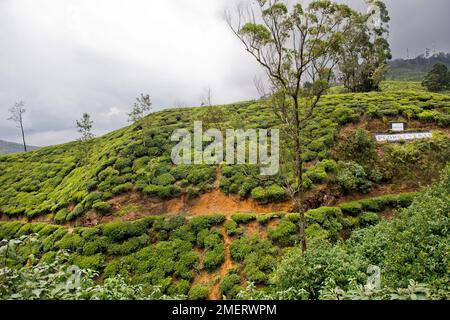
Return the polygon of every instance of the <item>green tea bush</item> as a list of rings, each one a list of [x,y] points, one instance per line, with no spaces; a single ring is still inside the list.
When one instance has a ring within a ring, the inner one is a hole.
[[[135,252],[145,246],[149,243],[149,238],[147,234],[143,234],[140,236],[130,238],[119,244],[118,243],[114,243],[108,246],[108,253],[114,255],[127,255],[133,252]]]
[[[169,173],[165,173],[163,174],[158,176],[154,179],[152,181],[153,184],[161,186],[167,186],[172,184],[175,182],[175,178]]]
[[[95,202],[92,207],[95,210],[100,213],[108,213],[111,209],[112,207],[110,203],[106,202],[98,201],[100,202]]]
[[[176,282],[174,282],[169,286],[168,291],[169,294],[174,296],[179,295],[185,295],[188,293],[190,286],[190,285],[189,281],[183,279]]]
[[[203,285],[193,285],[189,290],[188,295],[188,299],[191,300],[206,300],[208,297],[209,293],[209,289],[207,286]]]
[[[68,215],[67,214],[66,221],[70,221],[75,219],[80,216],[84,214],[86,210],[83,204],[79,203]]]
[[[231,219],[235,222],[239,224],[240,223],[247,223],[256,219],[256,214],[244,213],[237,213],[232,215]]]
[[[298,229],[296,225],[292,222],[288,220],[281,220],[279,224],[276,228],[268,228],[268,234],[271,239],[282,246],[293,246],[299,241],[298,234]]]
[[[234,220],[230,220],[225,223],[225,229],[228,235],[231,236],[239,236],[243,234],[244,233],[244,229],[243,228],[238,226],[238,225]]]
[[[370,226],[375,225],[380,222],[380,218],[377,213],[371,212],[364,212],[360,217],[359,219],[361,227],[366,227]]]
[[[134,185],[130,182],[126,182],[128,183],[121,184],[117,186],[113,187],[112,192],[112,193],[116,195],[124,193],[129,191],[132,190],[133,186]]]
[[[212,249],[207,250],[205,253],[203,261],[204,267],[209,271],[213,271],[217,269],[223,263],[225,255],[225,249],[223,243],[219,244],[218,244]]]
[[[344,193],[349,194],[355,192],[368,193],[371,189],[371,182],[367,179],[367,175],[363,167],[355,162],[351,161],[350,162],[346,162],[338,161],[338,170],[335,178],[336,182],[341,188]]]
[[[140,236],[146,232],[149,224],[149,220],[139,220],[134,222],[129,222],[115,221],[102,225],[103,234],[112,240],[112,241],[117,242],[133,236]]]
[[[56,242],[54,248],[65,250],[72,252],[81,252],[85,243],[85,241],[80,235],[76,234],[65,234],[60,240]]]
[[[98,253],[106,253],[111,244],[111,241],[106,237],[96,237],[96,238],[86,241],[83,247],[82,254],[85,256],[90,256],[94,255]]]
[[[223,295],[231,299],[235,297],[241,288],[239,287],[241,280],[239,276],[235,274],[230,274],[225,276],[222,280],[220,284],[220,289],[221,295]]]
[[[344,203],[339,205],[339,207],[345,215],[346,214],[353,216],[357,216],[360,215],[363,209],[363,207],[361,203],[359,202],[351,202],[347,203]]]
[[[274,184],[266,188],[260,187],[254,188],[251,193],[252,198],[261,203],[274,202],[279,202],[283,201],[287,199],[287,191],[278,185]]]
[[[179,187],[175,185],[163,186],[151,185],[149,185],[144,188],[144,193],[148,194],[148,195],[164,199],[176,197],[180,192],[181,191]]]
[[[199,167],[192,167],[188,176],[187,175],[187,180],[191,183],[196,185],[204,182],[205,183],[209,183],[213,182],[216,176],[215,168],[206,166],[207,167],[201,166]]]
[[[101,254],[96,254],[91,256],[87,256],[75,255],[72,259],[73,264],[81,268],[82,269],[88,269],[98,271],[100,270],[104,263],[104,256]]]
[[[64,209],[59,210],[55,215],[54,218],[55,223],[59,224],[63,224],[66,220],[66,218],[68,214],[68,210],[64,208]]]

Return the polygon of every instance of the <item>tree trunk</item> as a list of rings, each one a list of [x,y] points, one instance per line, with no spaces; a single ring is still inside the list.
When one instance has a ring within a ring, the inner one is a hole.
[[[294,97],[295,121],[295,130],[296,134],[295,139],[295,158],[296,166],[295,170],[296,176],[298,182],[297,193],[297,197],[296,201],[298,206],[298,212],[300,216],[299,227],[300,231],[300,235],[301,247],[302,253],[305,253],[307,249],[306,237],[305,232],[305,223],[306,225],[304,210],[304,194],[302,188],[303,179],[302,175],[303,167],[303,160],[301,154],[302,150],[301,146],[300,127],[299,115],[298,114],[299,110],[298,97]]]
[[[25,137],[24,132],[22,121],[22,117],[20,115],[20,124],[22,136],[24,151],[25,152],[27,152]]]

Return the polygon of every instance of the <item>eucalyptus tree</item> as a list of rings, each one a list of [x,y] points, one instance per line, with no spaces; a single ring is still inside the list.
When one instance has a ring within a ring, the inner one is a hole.
[[[321,98],[328,88],[342,52],[342,46],[346,39],[346,32],[350,26],[350,21],[354,11],[346,5],[324,0],[317,0],[304,7],[300,2],[290,6],[279,0],[257,0],[254,4],[246,8],[240,6],[234,14],[226,12],[226,20],[231,29],[244,46],[245,50],[257,61],[264,70],[271,86],[271,96],[269,100],[276,115],[281,121],[286,143],[281,156],[285,180],[285,187],[289,195],[296,203],[300,217],[299,223],[301,246],[303,253],[307,248],[305,229],[305,193],[302,187],[304,162],[302,158],[304,147],[301,131],[310,120]]]
[[[388,70],[387,61],[392,58],[389,42],[387,40],[389,33],[389,27],[388,23],[390,19],[385,3],[379,0],[368,0],[368,9],[366,14],[354,12],[351,19],[350,27],[347,31],[339,64],[340,74],[340,79],[346,88],[352,92],[366,92],[374,90],[379,90],[379,86],[385,75]]]

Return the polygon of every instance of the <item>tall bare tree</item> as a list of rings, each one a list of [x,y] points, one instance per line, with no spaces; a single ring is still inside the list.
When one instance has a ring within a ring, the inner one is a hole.
[[[301,130],[311,118],[322,96],[328,88],[333,75],[333,71],[338,62],[342,44],[345,39],[345,32],[349,25],[349,20],[353,12],[348,6],[324,0],[317,0],[304,7],[299,3],[289,7],[284,2],[277,0],[257,0],[255,4],[246,8],[238,7],[236,14],[226,13],[226,20],[232,31],[243,44],[246,51],[252,55],[264,70],[271,85],[272,94],[270,102],[276,115],[281,119],[283,131],[291,145],[285,146],[283,158],[284,166],[288,168],[285,183],[288,193],[296,203],[300,217],[299,227],[302,253],[306,251],[307,247],[305,232],[305,194],[302,188],[303,180],[303,145]]]
[[[17,127],[21,130],[24,152],[27,152],[27,148],[26,144],[25,137],[23,122],[23,115],[26,111],[25,107],[24,109],[25,103],[22,101],[20,101],[15,103],[14,107],[10,108],[9,110],[11,114],[11,117],[7,119],[15,122]]]

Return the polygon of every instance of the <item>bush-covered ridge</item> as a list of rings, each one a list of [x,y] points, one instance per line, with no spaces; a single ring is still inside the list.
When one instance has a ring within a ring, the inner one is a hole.
[[[70,221],[93,209],[104,214],[109,212],[107,201],[116,195],[133,190],[149,196],[164,199],[176,197],[183,193],[193,197],[210,190],[216,177],[216,168],[207,166],[172,166],[169,157],[172,144],[169,138],[175,128],[192,127],[194,120],[204,119],[209,109],[200,108],[166,110],[152,114],[147,118],[151,124],[145,134],[145,148],[138,126],[132,126],[110,133],[93,141],[87,159],[83,158],[80,144],[76,142],[45,148],[25,154],[18,154],[0,157],[0,213],[8,215],[25,215],[29,217],[53,213],[56,222]],[[333,150],[337,146],[339,128],[347,124],[358,122],[363,114],[365,119],[386,121],[391,120],[419,121],[447,128],[450,123],[450,96],[410,90],[398,90],[404,86],[397,83],[386,83],[393,91],[358,94],[332,94],[325,96],[317,110],[313,120],[303,131],[306,148],[304,158],[317,166],[305,173],[304,188],[308,190],[319,184],[331,182],[337,169],[337,181],[343,192],[367,192],[372,184],[383,183],[392,178],[395,172],[375,172],[359,163],[342,163],[335,165],[332,161],[342,159],[333,155]],[[253,198],[262,203],[286,200],[279,177],[264,180],[257,174],[258,170],[249,166],[224,166],[219,188],[226,193]],[[262,102],[247,102],[214,108],[221,114],[222,123],[210,123],[209,126],[226,127],[235,127],[236,123],[247,128],[272,128],[278,125],[277,121],[268,105]],[[436,174],[442,167],[442,162],[437,155],[446,160],[444,151],[448,149],[448,139],[442,138],[430,144],[418,143],[417,151],[407,147],[389,151],[388,155],[397,157],[398,153],[412,161],[427,162],[424,167],[436,159],[438,165],[429,170]],[[421,158],[424,150],[427,158]],[[387,159],[379,159],[385,163]]]

